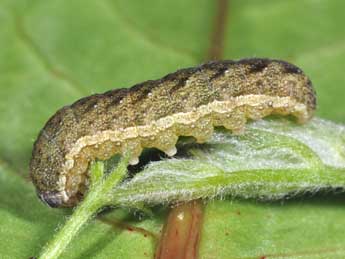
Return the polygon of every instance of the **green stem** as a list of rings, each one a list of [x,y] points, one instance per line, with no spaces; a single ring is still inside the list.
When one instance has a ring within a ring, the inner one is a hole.
[[[345,186],[345,169],[328,166],[321,168],[291,169],[271,169],[249,170],[234,172],[226,172],[220,171],[215,175],[208,177],[203,175],[199,178],[189,178],[183,181],[181,180],[169,185],[167,182],[161,182],[157,184],[153,181],[146,180],[136,182],[132,180],[127,186],[114,189],[113,194],[109,197],[114,199],[108,203],[115,204],[121,204],[122,206],[135,207],[137,202],[146,202],[157,203],[162,200],[177,201],[183,201],[211,197],[221,194],[222,190],[228,195],[250,198],[266,197],[272,199],[280,198],[290,193],[296,193],[315,190],[324,188]],[[193,170],[198,166],[200,171],[217,170],[217,168],[210,168],[201,163],[194,165]],[[177,174],[181,168],[176,168]],[[169,168],[170,172],[174,168]],[[161,197],[164,192],[164,198]]]
[[[85,224],[88,221],[104,206],[108,205],[108,198],[114,186],[120,182],[127,172],[128,158],[127,156],[121,160],[114,171],[107,176],[103,175],[104,168],[102,162],[97,162],[92,165],[90,172],[93,177],[89,178],[95,181],[90,184],[90,188],[86,197],[75,210],[65,224],[48,244],[44,248],[39,258],[44,259],[53,259],[58,258],[75,236]]]

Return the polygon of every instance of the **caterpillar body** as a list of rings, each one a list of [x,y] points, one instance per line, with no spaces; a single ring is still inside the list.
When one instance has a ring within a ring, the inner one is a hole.
[[[40,198],[52,207],[73,206],[79,202],[87,189],[88,181],[88,169],[90,162],[95,159],[107,159],[118,153],[122,154],[128,150],[132,157],[130,164],[136,164],[143,148],[148,147],[158,148],[170,156],[176,153],[175,145],[179,136],[193,136],[199,144],[207,141],[212,134],[215,126],[222,126],[236,133],[243,131],[247,119],[257,120],[271,114],[294,115],[301,124],[311,118],[316,108],[316,96],[310,80],[298,67],[284,61],[258,58],[235,61],[214,61],[192,68],[183,69],[157,80],[146,81],[127,89],[117,89],[83,98],[69,106],[63,107],[52,116],[41,131],[34,145],[30,167],[30,174]]]

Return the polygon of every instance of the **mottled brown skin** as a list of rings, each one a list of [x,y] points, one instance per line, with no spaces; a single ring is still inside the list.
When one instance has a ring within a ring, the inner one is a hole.
[[[290,97],[300,103],[305,104],[311,117],[316,107],[316,97],[311,82],[300,69],[293,65],[283,61],[264,59],[247,59],[238,61],[220,61],[210,62],[194,68],[183,69],[157,80],[143,82],[127,89],[115,89],[102,94],[97,94],[83,98],[69,106],[65,106],[54,114],[41,131],[34,145],[30,167],[31,177],[41,199],[52,207],[65,206],[72,206],[80,200],[86,185],[67,188],[79,188],[68,200],[63,201],[60,195],[61,189],[61,174],[66,156],[80,138],[96,134],[105,130],[116,130],[136,126],[145,125],[164,117],[178,113],[189,112],[197,107],[216,101],[225,101],[232,97],[260,94],[269,96]],[[92,146],[84,148],[79,157],[80,170],[87,171],[87,167],[90,161],[96,158],[105,159],[114,154],[97,154],[97,147]]]

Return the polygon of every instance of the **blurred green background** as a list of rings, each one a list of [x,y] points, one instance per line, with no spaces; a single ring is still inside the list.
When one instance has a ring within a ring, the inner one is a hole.
[[[153,0],[148,1],[134,0],[67,1],[59,0],[0,0],[0,225],[0,258],[26,258],[38,253],[64,215],[71,212],[50,209],[41,204],[37,199],[28,177],[28,164],[33,143],[39,131],[47,120],[57,109],[82,97],[120,87],[128,87],[142,81],[161,77],[180,68],[197,65],[214,57],[225,59],[238,59],[246,57],[267,57],[286,60],[300,66],[312,79],[318,95],[318,116],[339,122],[345,123],[345,79],[344,75],[345,45],[345,0],[177,0],[173,1]],[[251,218],[257,222],[253,228],[268,231],[264,226],[265,215],[276,215],[280,220],[289,211],[295,211],[290,215],[291,219],[285,227],[287,231],[278,231],[284,221],[278,220],[274,231],[280,232],[284,244],[271,240],[273,235],[265,235],[265,243],[260,238],[245,236],[246,229],[239,229],[240,240],[219,237],[217,242],[211,242],[219,232],[211,233],[208,241],[203,241],[203,258],[253,258],[258,254],[281,253],[294,251],[299,247],[301,251],[309,251],[321,245],[333,244],[332,249],[341,245],[341,233],[332,236],[333,225],[343,216],[337,198],[325,201],[315,200],[307,202],[294,201],[283,206],[241,202],[237,203],[215,202],[207,208],[206,214],[221,211],[222,215],[230,215],[237,207],[249,209],[252,214],[263,215]],[[156,240],[110,227],[100,222],[94,222],[82,234],[79,240],[75,242],[64,258],[151,258]],[[129,224],[146,228],[155,233],[159,233],[163,217],[139,221],[128,216],[126,211],[117,211],[113,217],[129,219]],[[318,235],[325,237],[325,243],[308,242],[303,234],[307,231],[311,237]],[[344,251],[335,250],[335,254],[321,258],[345,258]],[[224,216],[218,225],[214,222],[214,229],[220,229],[224,221]],[[295,220],[302,220],[303,224],[296,229]],[[320,227],[316,232],[307,227],[315,225]],[[251,224],[251,222],[237,222],[231,224]],[[211,250],[220,253],[213,257],[215,252],[208,254]]]

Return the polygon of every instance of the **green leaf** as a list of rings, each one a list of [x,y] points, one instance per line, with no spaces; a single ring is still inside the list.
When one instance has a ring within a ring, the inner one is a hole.
[[[80,1],[1,0],[0,7],[0,132],[2,137],[0,144],[0,249],[2,258],[25,258],[38,254],[42,247],[52,236],[58,225],[63,223],[70,210],[49,209],[37,199],[32,185],[28,180],[28,164],[34,139],[48,118],[59,108],[89,94],[132,85],[147,79],[154,79],[180,68],[199,64],[206,59],[213,19],[216,10],[215,1],[199,0],[153,1],[125,0]],[[345,54],[343,26],[345,2],[340,0],[320,1],[296,0],[235,0],[230,3],[224,58],[238,58],[254,56],[266,56],[288,60],[302,67],[311,78],[317,90],[319,105],[318,114],[323,117],[345,123],[343,97],[345,93],[343,71],[343,62]],[[324,197],[309,198],[304,196],[290,201],[269,203],[250,201],[214,201],[207,205],[200,258],[229,258],[232,254],[239,258],[275,258],[284,256],[288,258],[344,258],[341,246],[344,235],[343,196],[328,195]],[[123,208],[106,216],[118,221],[117,228],[96,219],[84,229],[64,254],[64,258],[152,258],[165,213],[161,211],[155,212],[153,218],[139,219]]]
[[[139,173],[132,179],[114,189],[113,200],[114,205],[123,205],[134,206],[138,203],[170,203],[174,201],[186,201],[201,198],[210,198],[227,195],[234,197],[272,200],[307,192],[314,193],[321,190],[327,190],[345,187],[345,127],[323,120],[315,119],[307,124],[302,126],[286,120],[261,121],[249,124],[245,134],[238,136],[233,136],[227,131],[216,131],[210,141],[200,147],[195,147],[188,145],[179,149],[186,149],[194,155],[191,159],[172,159],[151,163],[146,169]]]

